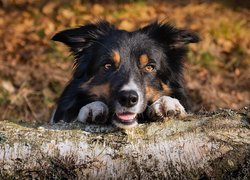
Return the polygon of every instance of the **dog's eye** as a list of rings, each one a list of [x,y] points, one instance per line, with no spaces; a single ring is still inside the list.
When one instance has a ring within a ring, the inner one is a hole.
[[[104,67],[105,70],[109,70],[112,66],[112,64],[105,64]]]
[[[145,69],[144,67],[145,71],[149,72],[153,72],[155,70],[155,66],[153,65],[147,65],[146,67],[145,65]]]

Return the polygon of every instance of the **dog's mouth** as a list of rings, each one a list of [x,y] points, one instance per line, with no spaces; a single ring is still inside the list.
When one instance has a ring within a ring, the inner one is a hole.
[[[129,128],[133,127],[137,125],[137,115],[136,113],[128,112],[125,112],[121,113],[117,113],[114,115],[113,122],[115,125],[121,128]]]
[[[126,112],[124,113],[116,113],[116,116],[118,119],[119,120],[122,122],[127,122],[125,123],[133,121],[136,117],[137,114],[136,113]]]

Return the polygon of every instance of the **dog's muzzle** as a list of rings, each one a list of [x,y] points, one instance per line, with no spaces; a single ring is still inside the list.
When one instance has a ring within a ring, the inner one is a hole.
[[[139,96],[137,92],[133,90],[121,90],[118,95],[117,100],[119,104],[118,108],[117,108],[113,119],[113,123],[117,126],[121,128],[127,128],[134,127],[137,123],[137,118],[138,110]]]

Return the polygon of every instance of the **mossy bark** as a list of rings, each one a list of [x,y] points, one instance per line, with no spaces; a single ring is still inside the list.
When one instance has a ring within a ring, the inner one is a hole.
[[[23,178],[56,179],[66,178],[71,179],[181,179],[200,179],[204,178],[227,179],[250,179],[250,128],[249,109],[243,111],[222,110],[211,113],[206,113],[188,117],[182,120],[178,120],[174,119],[159,123],[141,124],[136,128],[128,130],[120,130],[113,127],[93,125],[71,124],[59,124],[51,126],[47,125],[40,127],[30,127],[5,121],[0,121],[0,179],[4,178]]]

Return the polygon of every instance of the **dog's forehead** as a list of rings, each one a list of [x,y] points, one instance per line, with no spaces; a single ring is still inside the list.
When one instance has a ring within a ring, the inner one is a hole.
[[[124,49],[126,49],[132,51],[134,50],[135,51],[148,49],[156,44],[154,42],[149,36],[145,35],[147,34],[133,32],[129,33],[127,31],[127,34],[122,36],[118,37],[119,39],[118,43],[121,45],[118,45],[118,46],[121,51]]]
[[[107,52],[112,54],[110,55],[114,57],[118,57],[122,60],[121,61],[125,60],[138,58],[142,55],[146,55],[151,58],[160,59],[162,55],[163,57],[163,51],[155,41],[146,34],[142,33],[134,32],[129,32],[123,31],[121,32],[112,34],[111,38],[107,38],[105,43],[107,48],[110,50]]]

